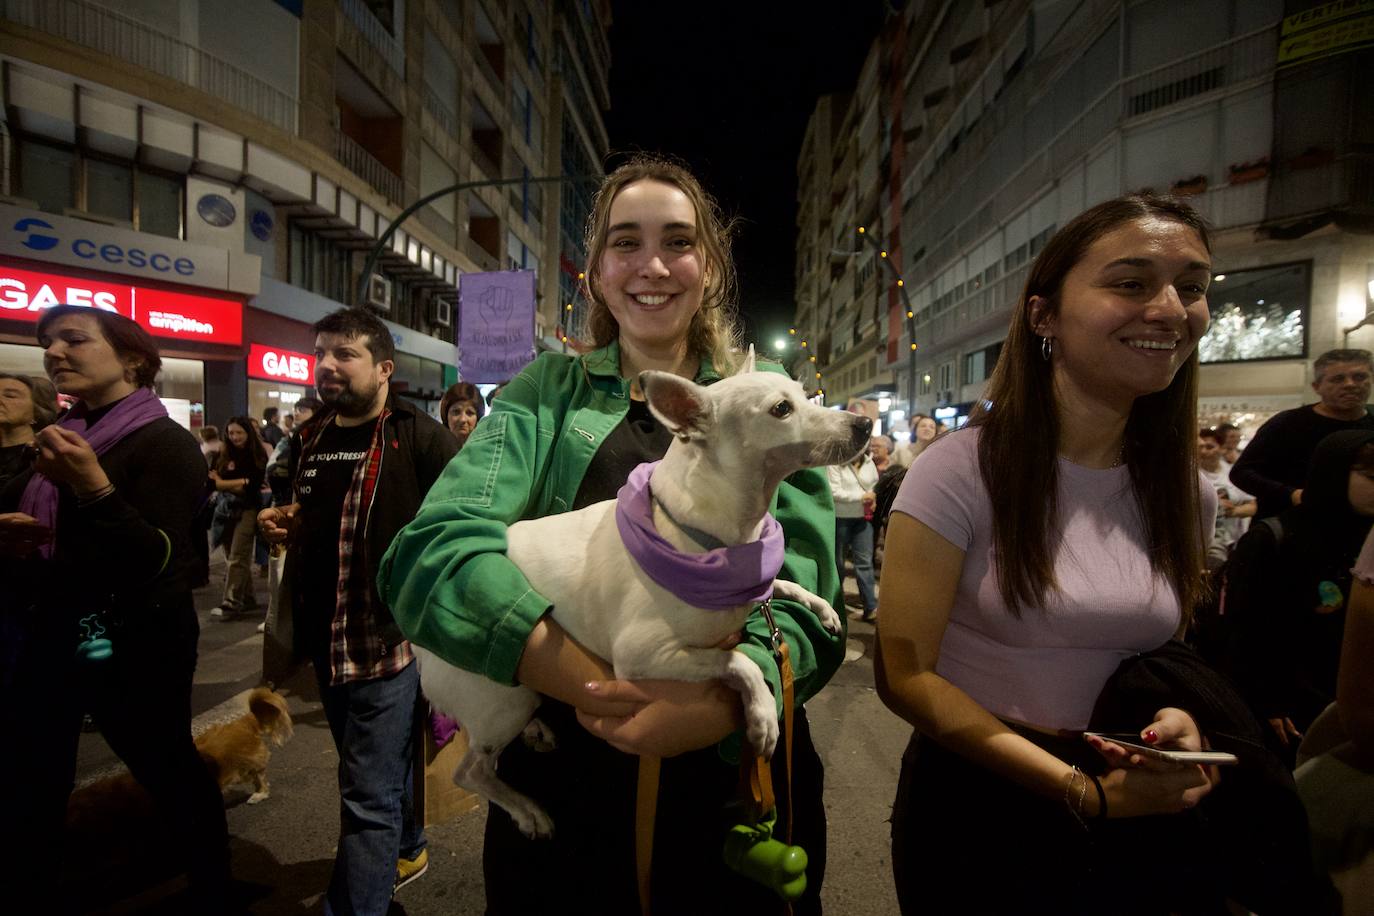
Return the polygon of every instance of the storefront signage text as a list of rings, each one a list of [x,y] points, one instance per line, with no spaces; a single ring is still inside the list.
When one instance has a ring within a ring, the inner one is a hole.
[[[313,384],[315,359],[312,355],[283,350],[254,343],[250,345],[248,361],[248,376],[255,378],[292,382],[307,385]]]
[[[104,309],[132,318],[155,336],[207,343],[238,345],[242,340],[242,303],[237,299],[193,293],[17,268],[0,263],[0,318],[37,323],[43,310],[55,305],[68,304]]]
[[[216,289],[229,289],[229,257],[224,250],[101,224],[0,204],[0,253],[16,257]]]

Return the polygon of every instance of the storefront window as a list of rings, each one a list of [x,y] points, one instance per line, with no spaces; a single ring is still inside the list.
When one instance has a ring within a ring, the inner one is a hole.
[[[86,212],[133,224],[133,172],[129,166],[97,159],[87,159],[86,164]]]
[[[182,182],[178,179],[169,178],[158,174],[140,170],[138,174],[138,194],[139,212],[138,227],[140,231],[170,238],[181,238],[181,208]]]
[[[1208,291],[1211,326],[1198,347],[1202,363],[1213,363],[1270,359],[1303,358],[1307,355],[1307,330],[1310,295],[1310,261],[1216,274]]]
[[[25,141],[19,145],[19,196],[35,201],[40,210],[61,215],[76,204],[76,191],[77,157],[73,151],[58,147]]]
[[[296,402],[310,393],[309,387],[287,384],[276,381],[249,379],[248,384],[248,415],[260,421],[266,408],[275,407],[282,413],[288,413],[292,411]]]

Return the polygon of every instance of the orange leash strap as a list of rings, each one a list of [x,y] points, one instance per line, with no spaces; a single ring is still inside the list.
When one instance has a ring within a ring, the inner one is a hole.
[[[642,916],[650,916],[650,885],[656,816],[656,809],[661,763],[661,758],[653,756],[640,756],[638,767],[638,783],[636,803],[636,869],[639,897]]]

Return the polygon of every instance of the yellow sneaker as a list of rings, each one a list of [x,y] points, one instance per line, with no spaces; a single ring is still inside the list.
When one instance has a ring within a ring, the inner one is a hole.
[[[427,849],[422,849],[414,859],[398,858],[397,865],[397,872],[393,892],[398,891],[406,885],[421,877],[427,871],[429,860]]]

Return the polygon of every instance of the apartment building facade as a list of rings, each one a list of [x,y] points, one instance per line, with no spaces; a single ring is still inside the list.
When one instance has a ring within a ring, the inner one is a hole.
[[[1055,230],[1085,208],[1121,193],[1145,187],[1186,196],[1214,227],[1215,276],[1209,296],[1213,325],[1203,342],[1200,411],[1204,420],[1230,419],[1252,429],[1274,412],[1310,400],[1310,360],[1326,348],[1374,344],[1374,330],[1360,325],[1374,301],[1374,194],[1370,94],[1360,88],[1371,61],[1367,5],[1289,0],[1231,0],[1203,5],[1170,0],[949,0],[909,3],[875,42],[846,113],[836,114],[834,98],[819,101],[798,168],[803,210],[824,191],[832,216],[798,224],[798,334],[814,347],[828,400],[890,397],[899,430],[903,415],[920,412],[958,423],[979,399],[996,362],[1029,264]],[[876,290],[862,280],[866,259],[884,252],[894,269],[876,272]],[[858,171],[867,156],[877,160],[877,170]],[[827,264],[814,254],[828,245]]]
[[[607,148],[609,1],[599,0],[235,0],[0,0],[0,163],[0,364],[15,371],[42,371],[32,329],[43,306],[71,300],[131,313],[156,336],[167,357],[159,394],[188,402],[191,426],[292,403],[309,390],[312,369],[310,323],[343,304],[367,303],[388,323],[397,347],[396,389],[431,411],[457,374],[457,294],[463,273],[525,268],[537,274],[537,343],[561,349],[583,255],[581,233],[592,188],[529,181],[542,176],[596,175]],[[362,277],[365,259],[394,218],[420,197],[454,184],[506,181],[439,197],[401,224],[382,253],[373,277]]]

